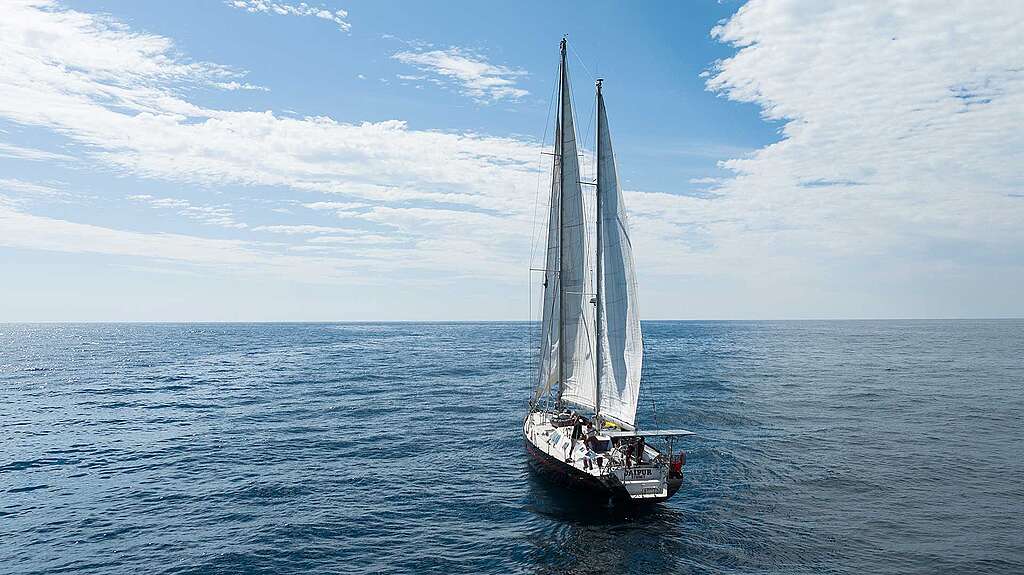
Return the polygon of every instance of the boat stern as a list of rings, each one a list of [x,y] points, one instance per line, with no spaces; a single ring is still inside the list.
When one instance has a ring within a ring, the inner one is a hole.
[[[670,490],[668,473],[666,467],[650,465],[618,468],[611,475],[620,486],[620,494],[632,501],[639,502],[649,501],[651,502],[667,500],[673,494],[674,490]]]

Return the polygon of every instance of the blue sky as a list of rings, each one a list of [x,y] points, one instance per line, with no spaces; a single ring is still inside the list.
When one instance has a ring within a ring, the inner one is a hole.
[[[278,320],[527,319],[539,293],[528,271],[544,196],[558,40],[568,33],[580,139],[592,144],[593,77],[603,76],[620,172],[633,228],[644,318],[1004,317],[1024,314],[1018,287],[1024,279],[1024,136],[1024,74],[1021,70],[1024,15],[1015,3],[933,3],[758,2],[577,3],[554,8],[547,3],[270,2],[266,0],[150,2],[12,0],[0,9],[0,152],[0,320]]]

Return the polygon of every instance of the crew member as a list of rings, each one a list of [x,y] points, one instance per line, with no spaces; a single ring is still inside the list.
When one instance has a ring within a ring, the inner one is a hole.
[[[575,422],[573,426],[571,437],[571,448],[569,452],[569,457],[571,458],[575,449],[576,441],[583,437],[582,425],[582,421],[577,417]]]

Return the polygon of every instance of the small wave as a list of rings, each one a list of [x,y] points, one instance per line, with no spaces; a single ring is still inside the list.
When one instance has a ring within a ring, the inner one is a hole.
[[[8,489],[7,493],[21,493],[33,491],[41,489],[45,489],[50,486],[42,483],[41,485],[37,485],[22,487]]]

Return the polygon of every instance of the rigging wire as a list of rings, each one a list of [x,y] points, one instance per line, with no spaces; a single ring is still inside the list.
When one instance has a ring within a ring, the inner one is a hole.
[[[528,284],[529,288],[528,305],[528,342],[532,354],[537,354],[533,362],[539,372],[540,356],[540,343],[535,339],[534,319],[532,314],[533,304],[533,266],[538,240],[537,224],[538,220],[539,199],[542,180],[545,173],[543,166],[544,158],[543,152],[550,123],[546,120],[541,142],[541,152],[538,164],[538,171],[533,214],[533,227],[531,235],[531,248],[529,278]],[[550,119],[555,97],[560,79],[560,65],[556,67],[555,80],[549,99],[547,112],[544,118]],[[532,377],[528,375],[528,382],[529,396],[533,402],[534,385]],[[543,298],[543,291],[540,297]]]
[[[595,99],[593,107],[590,108],[590,114],[588,118],[587,129],[585,133],[587,139],[584,140],[584,147],[590,147],[586,144],[593,135],[592,131],[594,119],[596,115],[596,101]],[[568,45],[569,49],[590,78],[592,82],[596,82],[597,76],[593,73],[590,70],[582,58],[572,45]],[[593,151],[595,156],[593,169],[596,169],[596,150]]]
[[[534,205],[533,224],[530,263],[533,268],[538,236],[537,230],[539,199],[542,179],[545,174],[543,166],[544,147],[546,143],[546,138],[550,124],[546,121],[541,143],[540,159],[538,163],[539,168],[538,171]],[[554,101],[557,94],[559,75],[556,68],[556,78],[553,89],[549,98],[548,109],[545,118],[550,119]]]
[[[589,68],[587,67],[585,63],[576,51],[572,45],[568,45],[569,48],[575,56],[580,64],[591,78],[592,81],[596,81],[596,76],[590,72]]]
[[[583,195],[584,211],[584,221],[587,227],[586,237],[590,238],[592,230],[592,222],[596,216],[596,205],[591,206],[589,201],[590,197],[589,192]],[[573,136],[577,136],[577,142],[581,142],[583,149],[588,149],[596,110],[596,99],[588,114],[587,128],[582,142],[578,137],[578,132]],[[583,159],[580,174],[582,180],[583,172],[587,171],[587,177],[594,176],[596,179],[596,158],[592,166],[588,166],[588,155],[579,153],[582,151],[578,148],[576,153],[581,155]],[[593,81],[597,80],[570,43],[566,45]],[[596,260],[596,246],[589,246],[590,242],[585,242],[588,265],[592,260]],[[572,104],[574,117],[579,117],[574,100]],[[595,250],[593,259],[591,256],[591,247]],[[593,275],[594,271],[593,266],[588,266]],[[571,75],[569,78],[571,87]],[[576,126],[574,122],[574,131]]]

